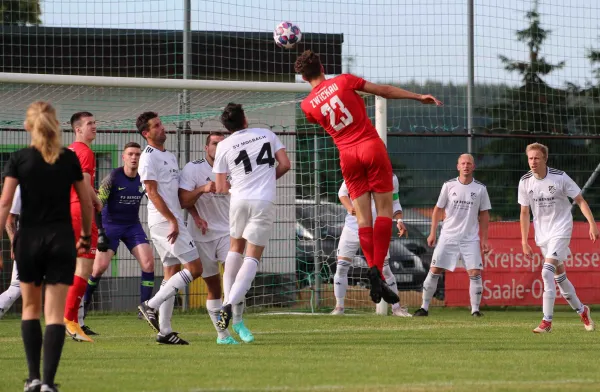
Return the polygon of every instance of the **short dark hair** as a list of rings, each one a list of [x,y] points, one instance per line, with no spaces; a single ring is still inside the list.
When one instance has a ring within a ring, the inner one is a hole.
[[[141,145],[135,142],[129,142],[124,146],[123,151],[124,151],[129,148],[137,148],[141,149]]]
[[[322,74],[322,64],[320,60],[319,55],[315,53],[311,50],[306,50],[298,57],[295,63],[295,71],[300,74],[308,81],[315,79]]]
[[[206,144],[204,145],[209,145],[210,141],[213,136],[224,137],[224,134],[221,132],[215,131],[211,131],[213,132],[210,132],[206,139]]]
[[[220,118],[221,122],[229,132],[234,132],[245,128],[245,114],[241,104],[229,103],[225,108]]]
[[[87,111],[83,111],[75,113],[71,116],[70,121],[71,128],[74,130],[76,126],[78,126],[79,121],[84,117],[93,117],[93,114]]]
[[[136,120],[136,127],[139,133],[143,136],[143,132],[148,130],[148,123],[150,120],[158,117],[158,113],[156,112],[148,111],[139,115]]]

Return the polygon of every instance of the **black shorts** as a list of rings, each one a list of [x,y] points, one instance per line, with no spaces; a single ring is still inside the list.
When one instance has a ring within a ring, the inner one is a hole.
[[[76,250],[73,230],[70,223],[33,228],[20,228],[15,237],[15,256],[19,272],[20,281],[26,283],[34,283],[37,287],[43,282],[50,284],[61,284],[72,285],[76,266]]]

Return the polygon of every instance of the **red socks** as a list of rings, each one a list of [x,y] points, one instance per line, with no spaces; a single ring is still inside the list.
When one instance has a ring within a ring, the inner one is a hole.
[[[67,320],[78,322],[78,311],[80,303],[85,294],[87,286],[87,282],[88,281],[76,275],[75,274],[73,283],[70,287],[67,296],[65,309],[64,316]]]
[[[369,268],[373,266],[373,250],[374,252],[373,235],[374,231],[372,227],[360,227],[358,230],[360,245],[367,262]]]
[[[387,217],[376,217],[373,230],[373,263],[381,273],[382,273],[384,261],[388,251],[391,239],[392,231],[392,219]],[[362,246],[362,239],[361,244]]]

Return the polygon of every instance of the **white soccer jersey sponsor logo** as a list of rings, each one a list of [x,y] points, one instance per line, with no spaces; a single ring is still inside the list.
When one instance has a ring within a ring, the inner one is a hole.
[[[400,211],[402,211],[402,208],[398,198],[399,187],[399,183],[398,179],[394,173],[393,178],[393,213]],[[358,232],[358,224],[356,216],[350,215],[352,214],[347,214],[345,220],[345,226],[349,229]],[[350,197],[348,189],[344,180],[338,192],[338,197]],[[377,215],[374,199],[371,204],[373,221],[376,219]]]
[[[479,241],[479,212],[492,209],[488,193],[486,187],[479,181],[473,180],[468,184],[462,184],[457,177],[444,183],[441,190],[436,206],[445,210],[445,219],[443,220],[442,229],[440,236],[440,240],[445,239],[464,241]]]
[[[197,228],[191,215],[188,215],[187,227],[194,240],[200,242],[209,242],[229,235],[229,217],[230,199],[229,195],[225,195],[213,193],[203,193],[196,202],[195,206],[201,218],[207,222],[208,226],[208,231],[203,235],[200,229]],[[215,176],[210,165],[205,159],[189,162],[182,170],[180,177],[179,188],[189,191],[205,186],[210,181],[215,182]]]
[[[581,189],[567,174],[559,170],[548,168],[546,176],[542,179],[537,179],[531,171],[524,175],[519,182],[518,193],[518,204],[530,207],[533,217],[536,244],[540,246],[545,245],[551,238],[570,238],[573,230],[573,220],[569,198],[574,198],[581,193]]]
[[[183,215],[178,196],[179,180],[179,167],[175,155],[168,151],[161,151],[148,145],[144,150],[140,158],[138,170],[142,184],[148,180],[156,181],[158,193],[162,198],[170,211],[183,226]],[[148,225],[152,226],[158,223],[168,221],[156,208],[150,199],[148,201]]]
[[[213,169],[213,173],[231,173],[231,191],[232,199],[247,200],[261,200],[274,202],[276,197],[275,158],[275,153],[285,147],[274,133],[266,129],[250,128],[236,132],[218,144]]]

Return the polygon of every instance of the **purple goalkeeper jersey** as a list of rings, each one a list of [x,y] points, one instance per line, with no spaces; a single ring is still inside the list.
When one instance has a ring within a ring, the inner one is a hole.
[[[134,177],[128,177],[124,172],[124,168],[120,167],[113,170],[101,183],[98,196],[104,206],[102,211],[103,223],[130,224],[140,222],[139,217],[139,207],[144,193],[139,174]]]

